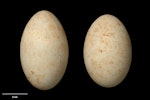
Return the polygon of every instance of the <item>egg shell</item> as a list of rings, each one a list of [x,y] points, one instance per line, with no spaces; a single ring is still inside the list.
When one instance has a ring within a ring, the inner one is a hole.
[[[37,13],[33,15],[27,24],[23,32],[20,45],[20,56],[22,68],[25,75],[28,80],[32,85],[38,89],[42,90],[46,90],[50,89],[54,87],[59,83],[63,76],[65,72],[67,65],[68,61],[69,51],[67,39],[65,32],[61,24],[54,14],[46,10],[42,10],[37,12]]]
[[[87,33],[84,44],[84,60],[86,68],[87,71],[89,75],[93,80],[94,82],[103,87],[109,88],[110,87],[114,87],[121,83],[125,78],[130,68],[132,56],[132,48],[130,38],[128,33],[125,27],[122,23],[118,18],[114,16],[109,14],[105,14],[96,19],[92,24]]]

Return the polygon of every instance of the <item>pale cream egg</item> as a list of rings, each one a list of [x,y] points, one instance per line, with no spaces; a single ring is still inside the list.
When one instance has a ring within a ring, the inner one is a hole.
[[[67,39],[65,32],[61,24],[54,14],[46,10],[42,10],[33,15],[27,24],[23,32],[20,45],[20,56],[22,68],[25,75],[28,80],[32,85],[38,89],[43,90],[47,90],[52,88],[56,86],[60,81],[65,73],[68,61],[69,51]]]
[[[125,78],[130,68],[132,57],[132,48],[130,38],[128,33],[125,27],[122,23],[118,18],[114,16],[109,14],[105,14],[96,19],[92,24],[88,31],[85,39],[84,48],[84,60],[87,71],[90,77],[99,85],[103,87],[107,87],[107,88],[116,86],[122,82]]]

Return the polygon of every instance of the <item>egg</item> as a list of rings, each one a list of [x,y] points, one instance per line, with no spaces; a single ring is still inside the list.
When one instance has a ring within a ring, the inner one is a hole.
[[[97,84],[103,87],[108,88],[114,87],[118,85],[124,80],[128,73],[130,68],[132,57],[132,50],[131,41],[128,33],[125,27],[121,21],[116,17],[112,15],[108,14],[104,14],[95,20],[90,27],[87,33],[84,44],[83,52],[85,66],[88,73],[92,80]]]
[[[21,38],[20,47],[20,56],[22,68],[25,75],[28,81],[36,88],[42,90],[48,90],[53,88],[60,82],[63,77],[66,70],[67,65],[68,61],[69,51],[67,39],[65,32],[60,22],[56,17],[54,14],[49,11],[45,10],[41,10],[34,14],[26,25]]]

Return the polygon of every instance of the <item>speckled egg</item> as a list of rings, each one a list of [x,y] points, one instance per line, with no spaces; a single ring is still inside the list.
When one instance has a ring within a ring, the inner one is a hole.
[[[64,30],[61,24],[54,14],[46,10],[42,10],[33,15],[27,24],[23,32],[20,45],[20,56],[22,68],[25,75],[27,79],[32,85],[38,89],[42,90],[46,90],[50,89],[54,87],[59,83],[63,76],[65,72],[67,66],[69,53],[67,38]]]
[[[107,88],[114,87],[121,83],[125,78],[130,68],[132,56],[132,48],[130,38],[128,33],[125,27],[121,21],[116,17],[112,15],[108,14],[105,14],[96,19],[92,24],[88,31],[85,39],[84,48],[84,60],[87,71],[92,80],[99,85]]]

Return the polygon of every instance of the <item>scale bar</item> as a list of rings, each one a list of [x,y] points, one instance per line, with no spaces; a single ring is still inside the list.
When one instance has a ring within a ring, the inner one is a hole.
[[[2,95],[28,95],[28,93],[2,93]]]

